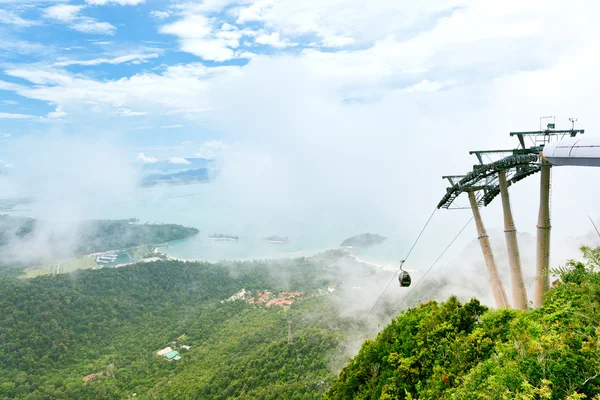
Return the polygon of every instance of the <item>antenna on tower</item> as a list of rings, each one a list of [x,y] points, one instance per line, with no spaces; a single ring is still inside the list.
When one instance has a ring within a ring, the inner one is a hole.
[[[574,123],[578,121],[578,119],[576,118],[570,117],[569,120],[572,124],[572,126],[571,130],[574,130]]]

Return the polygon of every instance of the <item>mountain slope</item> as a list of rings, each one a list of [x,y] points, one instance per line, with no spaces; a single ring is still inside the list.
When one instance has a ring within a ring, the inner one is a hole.
[[[334,376],[332,367],[341,365],[342,344],[349,333],[360,331],[360,324],[339,316],[326,297],[328,283],[337,272],[315,258],[288,261],[256,262],[224,264],[160,261],[113,269],[88,270],[24,280],[0,280],[0,398],[55,399],[80,398],[127,398],[137,394],[136,398],[198,398],[205,399],[252,398],[317,398],[324,393]],[[297,299],[290,307],[269,306],[241,301],[223,301],[242,289],[255,293],[269,291],[275,295],[282,290],[303,292],[304,300]],[[181,360],[170,362],[156,354],[157,350],[173,345],[174,340],[181,351]],[[288,321],[292,321],[293,342],[288,345]]]
[[[396,318],[372,341],[366,341],[358,354],[343,371],[326,395],[325,399],[476,399],[536,399],[541,398],[562,399],[584,393],[588,398],[600,395],[600,276],[600,251],[583,248],[587,265],[575,262],[560,272],[562,282],[548,293],[542,308],[524,312],[512,310],[487,310],[474,299],[462,306],[455,297],[442,304],[431,302],[409,310]]]

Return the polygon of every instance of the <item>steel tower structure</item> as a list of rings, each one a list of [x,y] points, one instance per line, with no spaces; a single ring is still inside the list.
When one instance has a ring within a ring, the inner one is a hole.
[[[554,122],[548,124],[546,130],[515,132],[511,132],[510,136],[516,136],[520,142],[518,148],[507,150],[479,150],[469,152],[476,156],[479,162],[471,171],[464,175],[443,176],[451,183],[437,207],[446,209],[463,208],[455,206],[455,201],[463,192],[468,194],[470,206],[476,222],[480,243],[488,271],[492,290],[497,308],[510,307],[506,297],[480,213],[479,207],[488,205],[499,194],[501,195],[504,220],[505,236],[511,274],[512,298],[513,306],[518,309],[527,309],[528,303],[523,277],[516,228],[512,214],[508,188],[513,184],[537,172],[541,172],[540,187],[540,203],[537,228],[537,254],[534,305],[539,307],[549,286],[550,234],[550,181],[551,165],[543,156],[542,152],[545,146],[556,139],[562,139],[567,136],[574,137],[579,133],[584,133],[584,130],[555,130]],[[494,162],[490,156],[505,155]],[[490,163],[484,163],[483,155],[490,159]],[[527,146],[526,139],[531,140],[531,146]]]

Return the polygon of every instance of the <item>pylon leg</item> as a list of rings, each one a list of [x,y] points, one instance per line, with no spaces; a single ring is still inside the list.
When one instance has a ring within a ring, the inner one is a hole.
[[[550,206],[549,202],[550,196],[550,186],[551,166],[547,164],[541,166],[540,193],[540,199],[537,229],[537,246],[536,275],[534,288],[535,292],[534,297],[534,306],[539,307],[542,305],[545,295],[549,288],[550,282],[549,270],[550,258],[551,223],[550,218]]]
[[[475,196],[473,192],[469,190],[468,194],[479,237],[480,244],[484,257],[489,276],[490,283],[493,295],[497,308],[510,308],[504,287],[499,276],[494,257],[486,230],[483,224]]]
[[[505,235],[511,273],[512,301],[514,308],[521,310],[528,310],[528,303],[527,294],[522,273],[522,268],[518,243],[517,232],[513,218],[507,184],[506,175],[506,171],[503,170],[498,172],[501,196],[503,208]]]

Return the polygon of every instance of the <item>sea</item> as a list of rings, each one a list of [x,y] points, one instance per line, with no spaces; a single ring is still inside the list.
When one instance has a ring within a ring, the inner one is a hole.
[[[214,262],[226,260],[250,260],[309,256],[331,249],[339,249],[342,242],[349,237],[366,232],[377,233],[388,238],[383,244],[360,250],[354,250],[357,257],[386,268],[395,268],[410,244],[402,235],[395,224],[373,224],[368,213],[359,213],[347,210],[334,204],[309,209],[294,205],[245,203],[244,198],[237,196],[228,197],[217,187],[210,183],[140,188],[126,195],[87,204],[78,211],[61,215],[61,219],[70,217],[88,219],[118,219],[137,218],[139,223],[174,223],[199,229],[200,233],[191,237],[161,245],[160,251],[174,258]],[[10,215],[38,218],[47,220],[61,213],[54,212],[49,216],[44,204],[35,203],[19,206]],[[234,241],[209,239],[210,234],[228,234],[240,237]],[[287,243],[271,243],[265,239],[270,236],[288,237]]]

